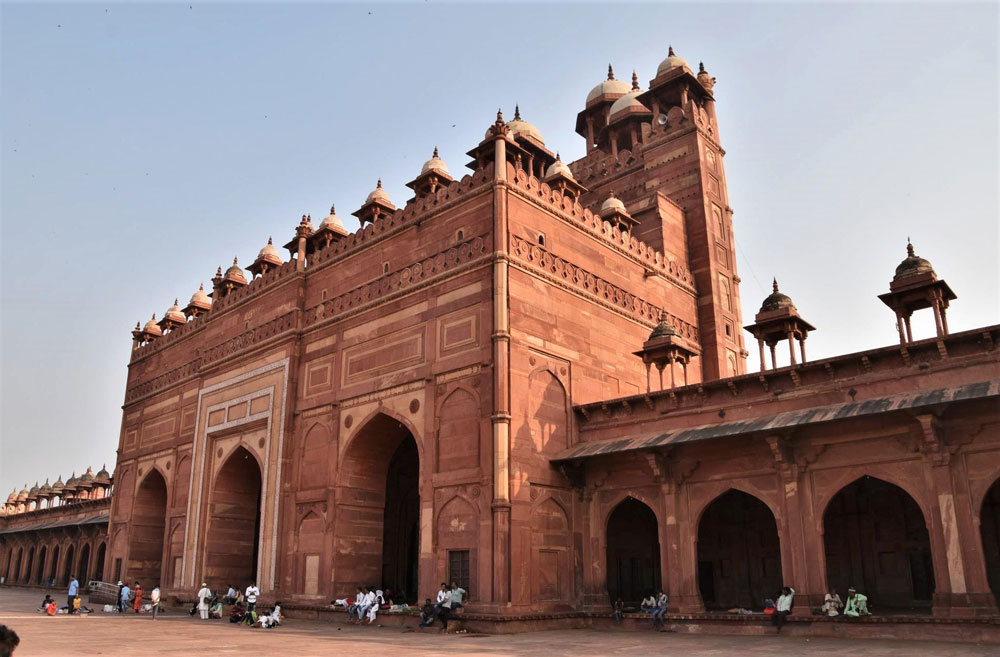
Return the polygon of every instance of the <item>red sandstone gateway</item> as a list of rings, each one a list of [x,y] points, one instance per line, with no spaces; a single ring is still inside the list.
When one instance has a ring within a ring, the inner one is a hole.
[[[237,260],[181,308],[177,300],[162,317],[135,327],[104,563],[102,537],[76,538],[101,547],[101,559],[59,556],[56,567],[135,581],[189,597],[203,580],[215,591],[257,583],[265,600],[282,599],[287,610],[349,596],[360,584],[392,589],[395,602],[416,602],[452,580],[470,592],[465,611],[494,623],[531,614],[571,620],[609,612],[618,595],[630,606],[660,587],[670,593],[671,612],[761,608],[784,584],[796,587],[795,615],[808,614],[830,588],[858,587],[877,611],[957,616],[995,615],[1000,579],[1000,474],[998,326],[949,335],[945,310],[955,295],[911,249],[884,298],[900,324],[901,345],[806,363],[804,340],[812,329],[777,285],[747,329],[759,340],[762,373],[746,374],[738,275],[712,79],[701,65],[696,73],[671,50],[646,88],[608,76],[589,93],[575,127],[588,144],[585,158],[564,164],[518,109],[509,123],[500,114],[469,153],[471,173],[455,180],[437,150],[409,186],[416,195],[397,209],[380,182],[355,213],[363,228],[349,235],[334,209],[318,223],[303,215],[287,245],[287,262],[270,239],[244,273]],[[0,524],[0,572],[16,583],[40,582],[30,549],[63,550],[44,522],[101,519],[109,504],[99,499],[32,511],[29,490],[9,501]],[[936,313],[937,336],[913,342],[909,314],[929,306]],[[778,366],[776,344],[788,339],[789,365]]]

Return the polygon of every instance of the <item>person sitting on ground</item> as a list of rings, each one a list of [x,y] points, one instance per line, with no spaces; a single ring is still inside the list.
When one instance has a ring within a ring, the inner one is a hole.
[[[131,595],[131,590],[128,585],[119,581],[118,584],[121,588],[118,604],[118,609],[119,613],[126,613]]]
[[[655,610],[656,606],[656,599],[650,591],[643,599],[640,606],[640,610],[647,613],[651,613]]]
[[[364,587],[359,586],[353,599],[353,601],[349,599],[345,600],[348,604],[348,615],[347,622],[352,623],[354,617],[363,601],[364,595]]]
[[[446,584],[442,584],[442,589],[444,597],[439,604],[438,611],[438,618],[442,625],[438,632],[447,632],[448,622],[450,617],[452,600],[450,587]]]
[[[227,592],[224,601],[225,604],[232,605],[236,603],[237,599],[237,592],[231,583],[230,585],[229,583]]]
[[[468,593],[464,588],[459,587],[456,582],[452,582],[451,586],[452,602],[451,608],[453,613],[457,613],[459,609],[463,608],[463,602]]]
[[[229,619],[230,623],[239,623],[243,618],[246,612],[245,608],[241,602],[236,602],[233,606],[230,613]]]
[[[621,624],[623,620],[624,606],[624,602],[621,596],[619,596],[613,605],[614,611],[615,623]]]
[[[862,616],[870,615],[867,605],[867,598],[864,594],[857,593],[855,589],[852,587],[848,589],[848,595],[843,615],[855,618]]]
[[[217,619],[222,619],[223,603],[218,599],[217,595],[213,595],[212,599],[210,603],[209,614],[210,618]]]
[[[840,614],[839,610],[843,607],[843,603],[836,590],[831,588],[831,591],[825,595],[823,604],[821,610],[826,616],[836,616]]]
[[[50,595],[46,594],[39,608],[37,608],[37,611],[41,612],[45,611],[48,605],[54,601]]]
[[[665,624],[664,617],[669,604],[669,596],[661,590],[656,599],[656,607],[652,612],[653,629],[659,628],[663,629]]]
[[[134,596],[132,604],[132,609],[137,615],[140,611],[142,603],[142,597],[144,592],[139,582],[135,581]]]
[[[787,586],[782,588],[782,593],[778,598],[772,620],[777,629],[779,634],[785,622],[787,616],[791,614],[795,591],[793,588]]]
[[[419,627],[422,628],[433,625],[436,613],[435,606],[428,597],[423,605],[420,609],[420,619]]]
[[[266,629],[275,627],[280,624],[281,619],[280,610],[281,602],[276,602],[271,614],[266,614],[259,617],[256,622],[254,622],[253,627]]]
[[[383,601],[382,608],[391,608],[393,605],[393,595],[391,590],[387,586],[383,592]]]

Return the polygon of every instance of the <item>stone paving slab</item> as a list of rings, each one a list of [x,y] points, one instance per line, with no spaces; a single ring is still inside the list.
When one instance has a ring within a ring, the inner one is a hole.
[[[404,633],[397,628],[357,626],[292,619],[274,630],[263,630],[234,625],[225,620],[201,621],[175,609],[153,621],[146,615],[95,614],[80,616],[44,616],[34,611],[41,598],[37,591],[0,588],[0,622],[14,629],[22,639],[14,657],[177,655],[262,655],[266,657],[313,657],[348,654],[352,657],[385,657],[388,653],[405,657],[440,657],[445,654],[484,657],[507,655],[530,657],[588,657],[653,655],[694,657],[753,656],[781,657],[844,654],[862,654],[866,657],[997,657],[998,646],[934,642],[805,638],[789,636],[716,636],[642,632],[604,632],[589,630],[550,631],[498,636],[445,634],[432,630]]]

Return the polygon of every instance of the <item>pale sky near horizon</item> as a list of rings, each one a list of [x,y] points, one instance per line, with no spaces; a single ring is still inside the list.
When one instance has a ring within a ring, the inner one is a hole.
[[[283,245],[304,212],[321,219],[334,201],[347,225],[378,177],[399,207],[410,197],[405,186],[437,145],[453,174],[464,174],[465,152],[479,141],[500,105],[509,119],[516,103],[565,161],[582,156],[585,142],[572,129],[588,91],[605,77],[608,62],[626,80],[634,67],[645,87],[671,45],[696,70],[699,59],[718,80],[715,93],[736,235],[744,323],[750,323],[774,276],[816,329],[807,342],[811,360],[896,343],[894,316],[878,299],[904,255],[907,235],[958,295],[948,314],[952,332],[997,323],[1000,314],[998,245],[998,4],[443,4],[438,2],[325,4],[180,3],[13,4],[0,6],[0,53],[2,261],[0,265],[0,493],[115,461],[132,326],[191,294],[236,255],[247,266],[270,236]],[[933,335],[927,312],[915,327],[919,338]],[[746,334],[751,372],[757,367],[756,347]]]

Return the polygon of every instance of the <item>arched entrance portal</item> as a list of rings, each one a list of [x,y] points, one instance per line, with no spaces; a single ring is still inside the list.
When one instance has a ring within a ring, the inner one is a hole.
[[[206,538],[203,578],[212,589],[232,584],[242,588],[257,580],[258,569],[261,495],[261,471],[257,461],[244,447],[238,447],[228,458],[217,475],[212,494]]]
[[[982,503],[980,528],[986,564],[988,582],[995,598],[1000,602],[1000,478],[989,489]]]
[[[922,511],[912,497],[902,489],[879,479],[865,476],[840,490],[831,500],[824,514],[824,536],[828,585],[843,593],[850,585],[862,592],[881,609],[929,609],[934,589],[934,577],[929,536]]]
[[[386,587],[392,590],[394,600],[416,603],[418,594],[419,529],[420,502],[419,491],[420,456],[418,446],[412,434],[402,423],[388,416],[379,414],[366,424],[352,440],[343,461],[341,500],[337,534],[342,548],[338,550],[336,569],[339,574],[337,585],[350,590],[359,585]]]
[[[660,549],[656,516],[646,504],[630,497],[619,504],[612,512],[608,520],[606,537],[607,569],[607,590],[612,603],[620,596],[626,604],[638,606],[644,596],[654,592],[661,587]]]
[[[157,469],[151,469],[140,485],[134,499],[129,537],[128,560],[126,567],[126,576],[131,582],[138,581],[147,589],[159,581],[162,565],[167,495],[166,482]]]
[[[782,586],[782,577],[779,540],[775,518],[767,505],[757,498],[744,492],[731,489],[712,502],[702,515],[698,531],[698,579],[699,589],[706,609],[719,610],[741,607],[756,610],[762,609],[765,598],[773,598]]]

